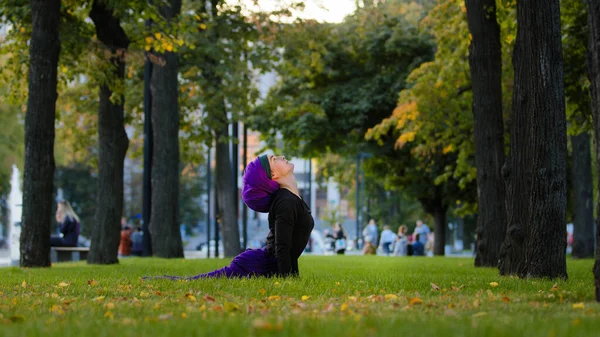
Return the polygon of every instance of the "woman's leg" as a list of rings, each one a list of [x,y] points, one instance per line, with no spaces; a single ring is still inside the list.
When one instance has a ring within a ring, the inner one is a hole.
[[[189,277],[171,276],[158,276],[152,278],[162,278],[174,280],[195,280],[199,279],[220,277],[235,278],[239,278],[255,276],[262,276],[269,277],[273,275],[277,272],[277,264],[275,258],[266,251],[266,247],[261,249],[249,249],[235,257],[232,261],[230,265],[210,272]],[[145,280],[152,277],[144,277]]]
[[[65,246],[65,245],[62,238],[58,236],[51,236],[50,239],[50,246],[53,247],[60,247]]]

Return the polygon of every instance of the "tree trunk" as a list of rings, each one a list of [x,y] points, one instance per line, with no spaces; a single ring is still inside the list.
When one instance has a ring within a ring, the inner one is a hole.
[[[445,242],[447,226],[446,215],[447,207],[437,207],[433,213],[434,219],[434,249],[433,254],[436,256],[445,256]]]
[[[30,42],[30,59],[28,83],[28,101],[25,120],[25,154],[24,163],[22,229],[20,240],[20,266],[25,267],[50,267],[49,251],[50,247],[50,233],[53,204],[52,195],[55,164],[54,159],[55,119],[57,92],[57,67],[60,50],[59,29],[59,22],[61,1],[57,0],[31,0],[32,28],[32,34]]]
[[[465,0],[469,28],[472,37],[469,53],[469,60],[471,72],[473,93],[474,135],[475,143],[475,155],[477,171],[478,199],[477,237],[475,266],[498,266],[500,248],[505,236],[506,229],[505,188],[501,170],[505,162],[504,143],[504,132],[502,110],[502,99],[501,76],[502,72],[501,55],[500,30],[496,17],[496,9],[495,0]]]
[[[508,266],[518,266],[517,270],[508,270],[516,273],[521,277],[567,277],[565,252],[566,248],[566,206],[567,202],[566,185],[566,124],[564,100],[564,85],[559,0],[536,1],[522,0],[517,7],[518,30],[513,59],[515,74],[513,105],[514,119],[511,143],[509,190],[507,196],[509,224],[507,241],[515,240],[514,228],[520,225],[519,238],[524,240],[514,247],[506,246],[514,258]],[[503,267],[501,262],[501,274],[507,274]]]
[[[574,235],[572,256],[575,258],[591,258],[594,254],[594,232],[593,203],[593,188],[591,168],[591,155],[590,136],[588,132],[583,132],[578,135],[571,137],[571,141],[573,150],[572,173],[572,178],[574,194]]]
[[[92,234],[90,251],[88,257],[87,262],[91,264],[109,264],[118,263],[118,248],[120,240],[120,220],[123,208],[123,194],[124,160],[128,145],[128,139],[124,127],[124,98],[122,94],[117,102],[111,102],[111,97],[113,93],[108,84],[102,84],[100,90],[98,120],[99,142],[99,181],[97,195],[97,204]],[[97,0],[93,3],[90,17],[95,24],[97,37],[111,52],[111,69],[107,79],[117,81],[124,81],[125,67],[125,52],[129,44],[127,36],[120,24],[120,20],[114,16],[112,9],[108,9],[103,2]]]
[[[597,165],[596,166],[597,174],[600,174],[600,1],[594,0],[587,0],[588,8],[589,35],[588,56],[588,66],[590,77],[591,107],[594,127],[595,149]],[[600,242],[600,218],[596,218],[596,256],[593,271],[595,282],[595,298],[600,303],[600,249],[598,245]],[[597,209],[600,213],[600,198],[597,202]],[[596,188],[600,190],[600,180]]]
[[[178,74],[178,56],[172,52],[164,53],[153,53],[154,57],[158,61],[153,65],[151,83],[152,101],[153,149],[152,178],[152,205],[149,228],[152,239],[152,250],[155,256],[166,258],[176,258],[183,257],[183,249],[182,240],[179,228],[179,140]],[[161,15],[168,21],[174,20],[181,10],[181,0],[168,0],[170,6],[166,5],[160,8]]]
[[[238,255],[241,249],[239,237],[239,228],[237,220],[237,213],[231,211],[236,202],[236,196],[234,193],[234,186],[232,169],[232,164],[230,158],[230,147],[227,140],[228,136],[228,129],[226,123],[221,132],[216,134],[217,143],[216,146],[216,176],[219,220],[221,218],[221,236],[223,240],[224,257],[232,257]],[[225,109],[225,104],[222,108]]]
[[[433,228],[434,234],[434,255],[439,256],[445,256],[446,232],[447,227],[446,214],[448,207],[444,204],[440,187],[436,187],[436,195],[429,198],[419,198],[419,201],[426,212],[434,217],[434,224]]]

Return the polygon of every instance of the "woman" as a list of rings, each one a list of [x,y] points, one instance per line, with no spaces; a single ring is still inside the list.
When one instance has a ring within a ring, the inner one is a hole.
[[[398,230],[396,241],[395,240],[393,254],[395,256],[407,256],[408,254],[408,243],[409,245],[407,234],[407,226],[405,225],[401,225]]]
[[[79,218],[72,208],[70,204],[67,200],[62,200],[57,203],[56,220],[58,223],[60,231],[63,235],[62,237],[56,236],[52,236],[50,239],[51,246],[56,247],[76,247],[78,243],[78,239],[80,231],[80,222]]]
[[[216,277],[240,277],[263,276],[267,277],[278,276],[299,276],[298,259],[304,250],[309,240],[314,223],[309,207],[300,196],[294,173],[294,165],[286,160],[284,156],[262,155],[254,160],[246,167],[243,178],[242,199],[249,208],[257,212],[269,213],[268,219],[270,231],[266,239],[266,247],[259,249],[248,249],[234,258],[229,266],[211,272],[189,277],[161,276],[156,278],[182,279],[189,280]]]
[[[343,227],[340,223],[336,223],[334,226],[334,230],[335,248],[336,254],[341,255],[345,255],[347,236]]]

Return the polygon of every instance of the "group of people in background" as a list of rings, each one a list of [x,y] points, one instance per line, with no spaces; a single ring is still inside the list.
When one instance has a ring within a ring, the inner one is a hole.
[[[363,231],[364,243],[362,249],[363,255],[376,255],[379,250],[383,255],[400,256],[424,256],[433,251],[434,236],[429,227],[420,220],[416,221],[416,226],[412,234],[407,234],[408,228],[405,224],[400,226],[395,234],[388,225],[384,225],[380,235],[374,219],[371,219]],[[80,220],[68,201],[62,200],[57,203],[56,219],[61,235],[51,235],[51,246],[74,247],[78,246],[78,239],[80,231]],[[123,217],[121,223],[120,243],[118,250],[119,257],[136,256],[142,256],[143,246],[143,232],[140,226],[133,228],[127,223],[127,218]],[[330,231],[325,231],[325,237],[329,239],[332,251],[339,255],[344,255],[348,247],[348,236],[341,223],[335,223]]]
[[[142,256],[143,250],[143,232],[140,226],[136,226],[134,230],[127,222],[127,218],[123,217],[121,220],[121,231],[120,242],[118,250],[119,257],[136,256]]]
[[[434,234],[426,224],[421,220],[417,220],[415,229],[412,234],[408,234],[408,227],[404,225],[399,226],[397,233],[394,233],[388,225],[384,225],[380,235],[379,230],[374,219],[371,219],[362,232],[364,240],[362,251],[364,255],[375,255],[379,252],[381,254],[391,256],[424,256],[433,251]],[[340,223],[336,223],[332,226],[332,230],[325,230],[324,235],[328,242],[331,246],[328,250],[332,251],[339,255],[345,254],[348,243],[348,235],[343,227]]]
[[[424,256],[433,251],[434,236],[429,227],[421,220],[417,220],[415,229],[412,234],[408,234],[408,227],[405,225],[400,225],[396,234],[386,225],[384,226],[380,236],[378,234],[378,227],[372,218],[363,231],[364,242],[363,251],[363,255],[376,255],[379,248],[384,255],[401,256]]]

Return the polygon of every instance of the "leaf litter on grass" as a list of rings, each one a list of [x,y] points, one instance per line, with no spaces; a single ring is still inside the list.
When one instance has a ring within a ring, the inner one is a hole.
[[[149,273],[127,260],[127,276],[106,268],[61,267],[43,271],[28,270],[29,277],[23,281],[21,273],[13,276],[0,273],[0,320],[8,327],[15,325],[33,328],[31,321],[72,323],[76,329],[97,322],[108,322],[100,329],[119,331],[112,325],[139,325],[145,322],[167,326],[183,320],[191,319],[218,330],[226,328],[214,324],[232,319],[238,322],[240,335],[244,329],[258,333],[287,331],[289,323],[313,322],[317,319],[340,331],[368,333],[364,326],[377,322],[372,328],[378,331],[389,325],[400,332],[405,324],[396,321],[397,317],[413,322],[424,322],[429,320],[443,332],[451,325],[460,331],[461,326],[472,328],[471,320],[478,320],[477,328],[485,327],[489,319],[501,314],[506,322],[519,326],[524,317],[529,317],[529,323],[535,325],[535,317],[550,319],[552,323],[562,323],[585,332],[593,321],[599,318],[598,305],[591,303],[591,297],[581,297],[580,278],[578,272],[570,271],[571,281],[557,283],[549,281],[531,281],[509,278],[489,282],[497,277],[496,272],[488,269],[461,269],[461,274],[455,274],[455,260],[440,261],[436,259],[422,261],[431,265],[422,272],[413,272],[409,260],[397,259],[381,259],[383,268],[364,263],[360,258],[351,257],[354,273],[340,273],[326,261],[330,258],[306,257],[310,262],[302,266],[303,277],[296,279],[207,280],[195,282],[139,282],[137,276]],[[413,273],[399,272],[392,263],[409,263],[405,268]],[[144,261],[144,266],[165,263],[159,260]],[[52,323],[46,327],[52,331],[59,331],[59,325]],[[308,335],[314,335],[311,330],[302,330]],[[180,262],[193,266],[191,261]],[[336,334],[318,334],[329,337]],[[345,260],[336,260],[337,265]],[[540,331],[546,331],[541,324]]]

